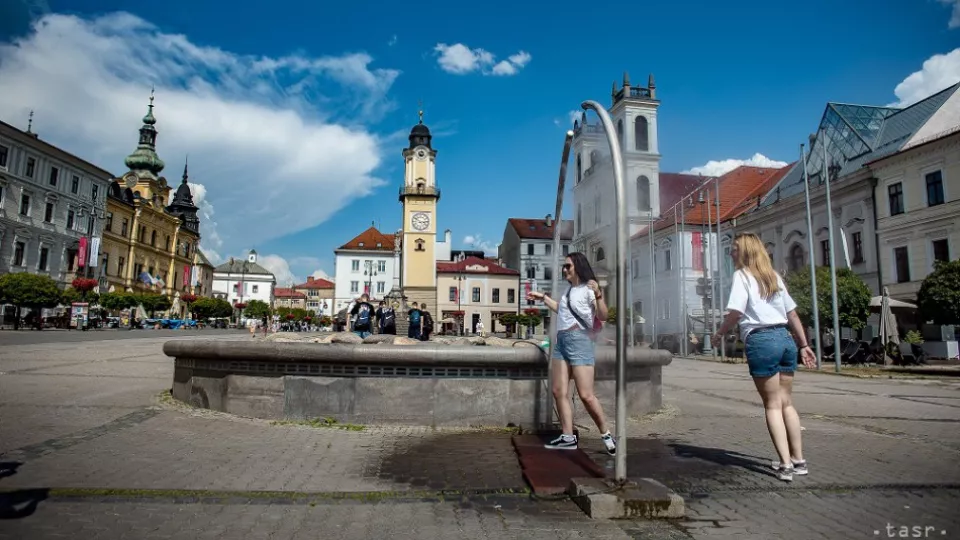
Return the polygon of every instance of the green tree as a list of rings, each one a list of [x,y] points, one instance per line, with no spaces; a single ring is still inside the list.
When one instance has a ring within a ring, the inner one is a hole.
[[[156,312],[160,311],[160,312],[168,310],[172,304],[170,298],[165,295],[161,294],[146,293],[146,294],[135,295],[138,302],[151,317],[155,317]]]
[[[837,286],[838,311],[841,326],[857,330],[864,328],[869,315],[869,305],[871,293],[868,287],[858,275],[848,268],[841,268],[836,272]],[[813,327],[811,284],[809,267],[791,273],[785,281],[788,291],[797,304],[796,312],[806,327]],[[831,291],[831,272],[829,267],[816,267],[816,278],[820,327],[822,332],[833,327]]]
[[[43,308],[55,307],[60,303],[62,292],[55,281],[47,276],[22,272],[0,276],[0,303],[6,303],[13,304],[16,308],[16,316],[14,322],[15,329],[19,329],[21,308],[30,308],[38,311]]]
[[[617,308],[614,306],[610,306],[608,309],[608,314],[606,322],[611,324],[615,324],[617,319]]]
[[[214,318],[227,317],[231,316],[233,312],[233,308],[226,300],[201,297],[196,300],[192,305],[193,315],[200,320],[205,320],[209,318]]]
[[[116,312],[136,307],[139,303],[138,295],[124,292],[104,293],[99,300],[99,304],[104,308]],[[128,323],[132,327],[134,318],[132,312]]]
[[[938,261],[933,272],[924,279],[918,292],[918,307],[924,320],[932,320],[935,325],[949,325],[960,324],[960,259],[949,262]]]
[[[247,318],[257,319],[261,319],[264,317],[269,317],[271,312],[270,307],[267,303],[260,300],[250,300],[247,304],[244,310],[244,313]]]

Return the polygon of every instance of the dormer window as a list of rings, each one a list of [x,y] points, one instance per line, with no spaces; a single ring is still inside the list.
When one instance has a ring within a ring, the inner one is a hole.
[[[377,248],[381,248],[382,247],[382,243],[380,242],[379,241],[376,245]]]
[[[358,246],[360,247],[364,247],[364,242],[359,242]]]

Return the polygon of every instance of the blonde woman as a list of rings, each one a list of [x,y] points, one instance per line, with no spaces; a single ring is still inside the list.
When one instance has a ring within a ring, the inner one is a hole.
[[[739,323],[749,370],[764,406],[767,427],[779,458],[773,465],[779,480],[792,481],[794,475],[808,475],[808,468],[802,453],[800,420],[792,400],[792,387],[797,364],[798,351],[805,365],[810,368],[815,366],[815,355],[807,343],[802,325],[795,311],[796,304],[789,294],[782,279],[773,269],[770,259],[759,237],[753,234],[742,234],[735,238],[730,253],[736,267],[727,308],[728,312],[712,341],[715,346],[720,346],[724,335]]]

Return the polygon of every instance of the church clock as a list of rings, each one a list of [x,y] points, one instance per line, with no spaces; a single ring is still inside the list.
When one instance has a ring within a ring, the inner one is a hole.
[[[412,214],[411,219],[411,224],[414,229],[418,231],[424,231],[428,229],[430,225],[430,214],[425,212],[417,212]]]

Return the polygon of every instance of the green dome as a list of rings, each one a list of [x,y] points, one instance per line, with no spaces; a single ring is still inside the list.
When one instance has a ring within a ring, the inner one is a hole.
[[[147,171],[157,176],[165,167],[164,162],[160,159],[156,153],[156,143],[157,131],[155,127],[156,119],[153,114],[153,96],[151,93],[150,102],[147,113],[143,119],[143,126],[139,129],[140,137],[138,147],[131,155],[127,156],[124,162],[127,167],[132,171]]]

